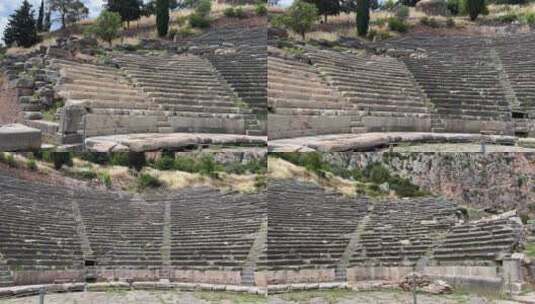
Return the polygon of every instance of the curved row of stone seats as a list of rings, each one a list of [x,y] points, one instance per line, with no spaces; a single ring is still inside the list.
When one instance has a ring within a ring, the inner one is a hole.
[[[239,98],[225,81],[219,78],[214,68],[209,61],[195,55],[153,56],[149,55],[123,54],[116,53],[113,57],[126,74],[152,101],[164,115],[159,123],[160,131],[181,132],[204,132],[246,134],[246,120],[257,120],[251,109],[242,105]]]
[[[496,44],[496,50],[501,60],[505,72],[513,92],[516,99],[516,103],[512,110],[529,114],[530,117],[535,117],[535,36],[531,34],[526,36],[524,35],[517,37],[498,38]]]
[[[32,284],[45,282],[51,277],[56,277],[55,273],[62,273],[68,276],[71,271],[76,278],[76,272],[83,268],[83,262],[81,246],[77,233],[71,203],[65,199],[65,192],[46,185],[34,182],[26,182],[3,173],[0,176],[0,239],[0,253],[13,276],[13,281],[19,284]]]
[[[310,47],[305,50],[305,54],[320,71],[331,85],[339,91],[350,103],[355,104],[358,109],[363,112],[364,116],[362,120],[365,127],[370,131],[429,131],[431,127],[431,115],[425,96],[404,64],[392,57],[371,55],[367,53],[356,54],[327,50],[321,50]]]
[[[462,260],[481,261],[493,261],[513,252],[519,244],[523,228],[521,224],[510,219],[486,220],[477,222],[458,225],[449,230],[447,235],[437,248],[433,249],[433,257],[439,264],[444,265],[455,263]]]
[[[256,111],[260,113],[266,113],[267,101],[267,62],[266,47],[264,42],[264,45],[231,47],[204,52],[203,56],[207,58],[230,85],[240,98]]]
[[[264,194],[236,194],[232,193],[224,194],[217,190],[201,187],[181,191],[180,196],[175,199],[171,198],[171,251],[170,258],[171,265],[179,269],[225,270],[238,271],[242,269],[265,216],[267,205]]]
[[[163,114],[152,108],[147,98],[125,77],[120,69],[109,66],[90,64],[58,59],[53,59],[50,64],[61,72],[63,81],[57,87],[58,94],[66,100],[65,105],[57,131],[62,134],[72,134],[81,133],[87,136],[109,135],[118,134],[158,132],[158,120]]]
[[[441,48],[431,49],[423,56],[412,56],[402,58],[435,107],[438,116],[441,120],[445,131],[453,132],[476,133],[483,131],[493,131],[499,133],[511,134],[511,111],[509,103],[506,98],[504,87],[497,69],[497,59],[492,57],[491,50],[481,47]]]
[[[348,244],[352,234],[356,230],[359,220],[367,213],[368,203],[366,199],[359,200],[347,198],[337,194],[326,192],[321,188],[313,184],[290,180],[282,181],[270,181],[268,191],[269,207],[268,212],[269,223],[268,230],[267,266],[269,271],[276,271],[318,269],[334,269]]]
[[[228,27],[226,28],[220,28],[213,30],[193,39],[192,40],[191,44],[195,46],[213,46],[227,44],[257,46],[266,45],[267,39],[267,27],[258,27],[244,28]]]
[[[271,112],[268,118],[269,137],[274,139],[288,137],[295,137],[313,135],[343,133],[351,133],[353,129],[359,127],[360,118],[357,110],[343,98],[323,79],[314,66],[286,55],[274,49],[270,51],[268,59],[268,104]]]
[[[457,221],[456,206],[448,202],[430,198],[411,200],[402,200],[376,203],[370,214],[370,218],[360,236],[359,247],[354,253],[350,261],[350,265],[371,265],[382,266],[413,265],[422,257],[428,254],[437,239],[451,227]]]
[[[160,268],[162,264],[161,252],[163,233],[164,206],[159,203],[150,203],[138,198],[123,197],[110,193],[101,193],[97,195],[89,193],[82,193],[73,198],[78,203],[81,217],[85,227],[85,232],[87,236],[95,263],[99,268],[120,269],[140,269]]]

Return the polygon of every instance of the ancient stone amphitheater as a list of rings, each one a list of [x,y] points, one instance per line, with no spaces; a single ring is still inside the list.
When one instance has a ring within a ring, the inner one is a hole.
[[[60,145],[79,145],[89,138],[114,135],[149,134],[145,138],[152,138],[170,133],[199,134],[197,138],[190,136],[181,143],[179,138],[174,146],[213,142],[261,146],[266,144],[266,80],[267,58],[265,50],[267,33],[265,28],[224,28],[208,32],[184,45],[178,43],[161,46],[144,45],[153,50],[143,52],[115,51],[105,53],[105,61],[98,64],[88,61],[86,54],[95,51],[85,46],[85,41],[58,41],[59,44],[21,58],[7,58],[2,66],[6,80],[2,103],[12,103],[8,108],[18,109],[24,113],[24,124],[42,131],[44,142]],[[61,98],[65,104],[57,114],[55,121],[41,119],[43,111],[49,108],[54,98]],[[15,115],[4,120],[15,119]]]
[[[514,255],[524,244],[523,226],[514,212],[477,221],[467,221],[454,203],[437,197],[376,201],[365,197],[349,198],[325,190],[314,184],[292,180],[269,180],[267,191],[251,194],[224,193],[204,187],[190,188],[165,194],[135,195],[50,185],[15,177],[3,170],[0,176],[0,286],[0,296],[20,295],[38,291],[34,284],[43,284],[51,291],[98,286],[99,282],[114,281],[124,287],[137,289],[158,288],[176,288],[245,291],[258,293],[275,292],[307,288],[333,288],[373,281],[397,282],[409,272],[416,271],[457,284],[479,288],[498,290],[512,284],[521,285],[523,281],[522,264]]]
[[[535,59],[535,36],[531,33],[492,38],[453,36],[409,36],[368,45],[341,44],[336,47],[324,47],[320,45],[289,43],[274,35],[270,37],[268,52],[268,79],[269,139],[278,139],[329,134],[357,134],[367,132],[415,132],[489,134],[524,137],[533,137],[534,125],[535,76],[532,63]]]

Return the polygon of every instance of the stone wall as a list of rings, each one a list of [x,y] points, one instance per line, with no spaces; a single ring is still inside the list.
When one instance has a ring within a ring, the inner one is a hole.
[[[17,89],[9,86],[8,79],[4,76],[0,74],[0,124],[6,124],[11,123],[20,122],[21,116],[21,111],[20,106],[18,102],[19,95]]]

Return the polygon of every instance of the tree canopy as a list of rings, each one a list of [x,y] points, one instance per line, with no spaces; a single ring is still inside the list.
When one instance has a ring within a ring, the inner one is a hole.
[[[94,24],[91,28],[91,30],[96,36],[109,43],[111,48],[113,39],[117,38],[119,33],[120,28],[122,23],[121,16],[117,13],[104,10],[96,20]]]
[[[108,0],[106,6],[107,10],[111,12],[117,12],[120,16],[122,21],[127,23],[128,26],[131,21],[138,20],[141,16],[141,8],[144,3],[140,0]]]
[[[26,0],[24,0],[20,8],[15,11],[10,17],[4,32],[4,41],[7,47],[8,46],[16,44],[17,46],[26,47],[30,47],[39,42],[39,39],[37,33],[36,22],[34,18],[34,13],[31,4]]]
[[[49,5],[51,11],[57,12],[60,16],[60,20],[63,28],[65,28],[69,24],[80,21],[82,19],[87,17],[89,12],[88,8],[85,6],[81,0],[50,0]]]
[[[288,28],[301,35],[305,39],[306,32],[310,31],[314,23],[319,19],[318,10],[316,6],[312,4],[305,2],[301,0],[297,0],[289,7],[285,14],[276,17],[273,22],[275,26],[278,26]]]

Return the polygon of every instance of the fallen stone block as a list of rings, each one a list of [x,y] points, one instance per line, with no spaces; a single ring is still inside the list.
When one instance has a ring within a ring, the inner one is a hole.
[[[10,124],[6,125],[0,126],[0,151],[27,151],[40,149],[41,145],[41,131],[37,129],[28,127],[24,125],[20,124]]]

